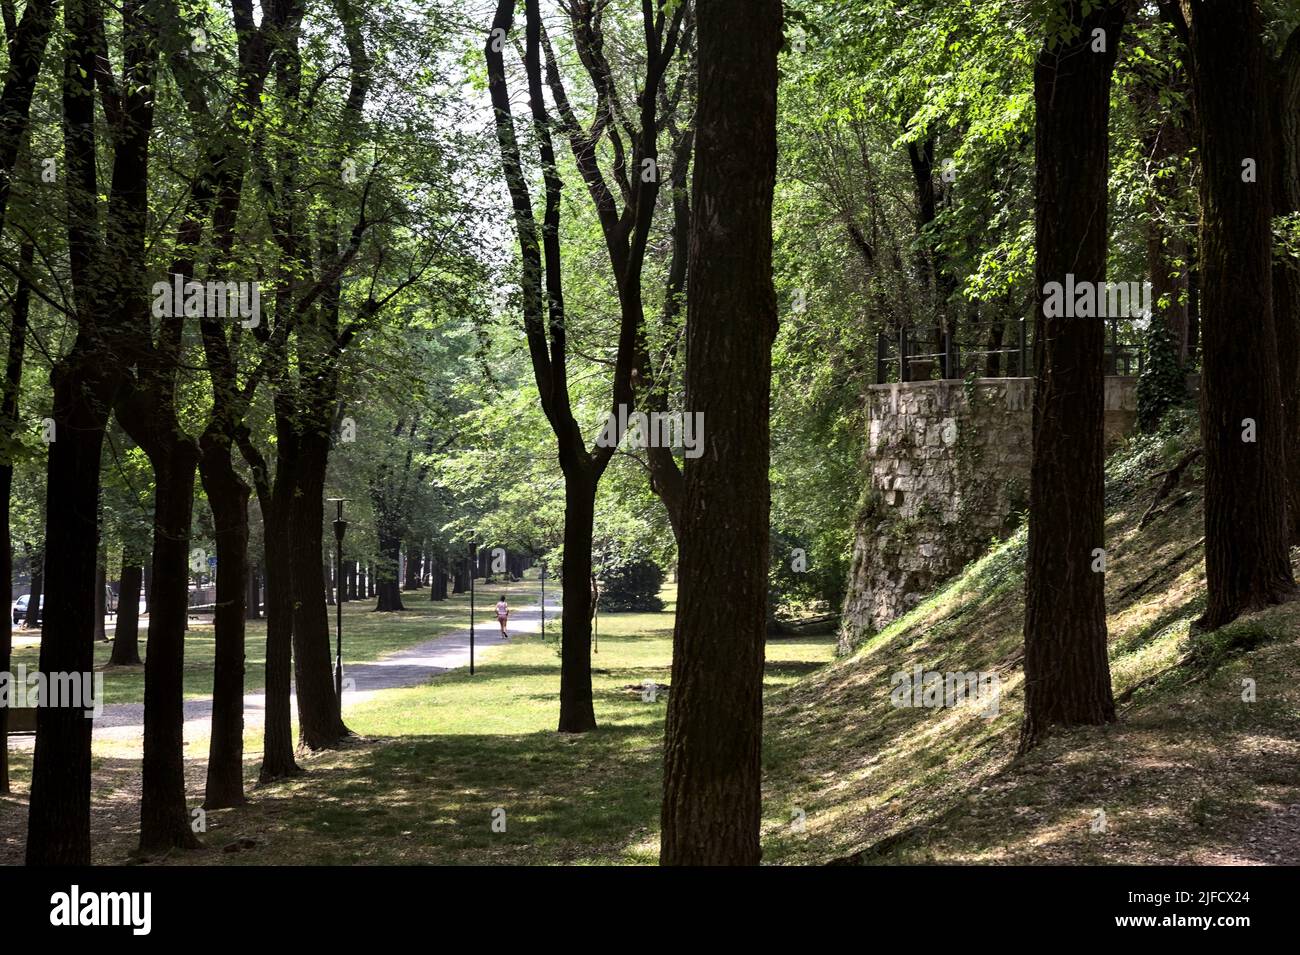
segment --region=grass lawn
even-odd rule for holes
[[[368,662],[390,652],[469,626],[469,594],[450,595],[446,601],[429,602],[427,590],[403,593],[406,612],[374,612],[375,597],[344,604],[344,661]],[[187,700],[211,696],[215,639],[211,617],[192,620],[185,641],[184,694]],[[95,647],[96,668],[104,671],[105,704],[143,702],[144,667],[107,668],[112,644],[100,642]],[[251,620],[247,621],[245,689],[250,693],[264,687],[266,626],[264,620]],[[535,601],[538,587],[532,584],[488,584],[476,597],[481,622],[493,625],[490,606],[501,592],[514,594],[524,590]],[[14,667],[22,664],[35,671],[39,657],[39,640],[20,631],[15,632]],[[147,656],[147,621],[141,620],[141,657]],[[330,606],[331,648],[336,609]]]
[[[347,722],[360,737],[350,748],[303,757],[304,776],[265,787],[251,788],[249,806],[209,814],[208,850],[167,859],[180,864],[511,863],[652,863],[657,861],[662,742],[666,696],[648,700],[630,684],[669,683],[674,594],[671,586],[663,594],[670,604],[662,613],[601,615],[593,676],[598,731],[580,736],[557,734],[560,663],[555,640],[529,636],[488,651],[474,677],[459,669],[418,687],[387,691],[347,712]],[[833,635],[774,640],[768,644],[767,689],[788,685],[833,658]],[[115,759],[97,747],[97,799],[113,800]],[[131,847],[131,825],[108,834],[102,861],[119,861]],[[206,739],[186,743],[192,756],[191,803],[201,799],[201,757],[206,755]],[[493,812],[504,813],[504,831],[493,831]],[[256,768],[255,754],[249,753],[250,780]],[[250,749],[260,749],[260,740],[249,739]],[[219,851],[242,842],[241,851]]]

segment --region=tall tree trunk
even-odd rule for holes
[[[44,621],[39,663],[42,673],[89,673],[93,668],[93,626],[95,570],[98,550],[96,505],[100,486],[100,455],[116,374],[93,343],[82,334],[71,352],[53,370],[55,440],[50,443],[47,466],[46,501],[59,503],[46,509],[45,548],[59,558],[51,562],[46,586],[50,605]],[[90,864],[91,722],[80,709],[43,707],[37,710],[37,730],[33,763],[26,851],[27,865],[85,865]],[[29,619],[39,612],[39,596],[34,579]]]
[[[140,557],[130,546],[124,548],[113,647],[109,661],[109,666],[141,666],[142,662],[139,652],[139,606],[143,574]]]
[[[382,526],[377,529],[379,551],[376,611],[401,611],[405,609],[402,600],[399,579],[400,550],[401,538],[392,528]]]
[[[105,621],[107,613],[107,597],[106,593],[107,581],[106,553],[101,543],[97,562],[96,573],[95,612],[95,628],[94,637],[97,642],[108,642]]]
[[[1283,413],[1272,297],[1271,232],[1272,152],[1261,18],[1255,0],[1184,0],[1202,161],[1200,247],[1203,292],[1201,418],[1205,458],[1205,542],[1208,606],[1198,625],[1209,631],[1224,625],[1242,613],[1288,599],[1296,590],[1288,556]],[[1245,175],[1248,160],[1258,168],[1255,177]]]
[[[288,494],[278,478],[273,502],[261,496],[265,549],[264,565],[265,573],[266,659],[263,762],[259,774],[259,781],[265,783],[298,774],[301,770],[295,761],[292,728],[291,692],[292,676],[292,594],[289,575],[288,506]]]
[[[300,453],[295,463],[295,491],[289,513],[290,574],[293,597],[293,645],[295,681],[301,745],[313,751],[334,746],[350,733],[341,718],[335,687],[330,640],[330,627],[320,569],[323,550],[324,488],[329,439],[326,433],[307,433],[302,436]]]
[[[1285,411],[1285,432],[1284,445],[1287,455],[1287,499],[1290,542],[1300,546],[1300,259],[1276,255],[1273,263],[1272,289],[1282,395]],[[1274,154],[1273,213],[1275,217],[1294,214],[1300,210],[1300,27],[1295,27],[1274,69],[1272,121],[1274,125]]]
[[[30,570],[29,603],[24,621],[24,629],[39,629],[41,625],[45,588],[45,576],[44,569],[45,545],[35,547],[25,546]]]
[[[261,619],[261,591],[260,587],[261,573],[260,566],[250,564],[247,576],[246,619],[251,620]]]
[[[769,409],[772,344],[778,323],[771,267],[771,215],[776,159],[777,52],[782,38],[782,8],[779,0],[717,0],[698,7],[699,75],[687,335],[685,408],[704,415],[705,454],[686,461],[680,549],[680,586],[664,752],[661,864],[757,865],[760,857],[762,689],[769,547]]]
[[[1107,258],[1109,105],[1111,77],[1125,19],[1123,3],[1102,4],[1084,17],[1082,0],[1065,0],[1057,5],[1072,35],[1048,37],[1035,65],[1036,133],[1036,303],[1034,355],[1037,372],[1033,416],[1033,446],[1024,633],[1026,701],[1020,748],[1033,748],[1051,725],[1099,724],[1114,720],[1115,712],[1108,662],[1103,560],[1104,536],[1104,323],[1100,318],[1046,317],[1047,283],[1066,283],[1070,273],[1077,283],[1105,283]],[[1106,52],[1093,52],[1094,30],[1104,30]]]
[[[218,429],[210,426],[201,440],[200,474],[213,514],[217,562],[216,605],[214,612],[215,648],[210,748],[204,807],[211,810],[239,805],[245,801],[243,784],[244,685],[245,663],[245,628],[248,569],[248,504],[250,489],[234,469],[230,441]]]
[[[421,583],[421,550],[416,547],[409,547],[406,556],[405,581],[405,589],[410,590],[420,589]]]
[[[144,446],[153,466],[156,484],[152,562],[154,590],[149,626],[145,675],[140,852],[197,847],[186,802],[183,735],[184,637],[188,622],[189,547],[198,449],[191,440],[164,440],[156,446]]]
[[[562,617],[561,688],[559,732],[580,733],[596,729],[591,682],[592,598],[590,587],[596,482],[586,471],[574,469],[565,473],[564,561],[562,571],[562,595],[564,611]]]
[[[10,330],[3,393],[0,397],[0,436],[10,448],[18,429],[18,411],[30,306],[31,289],[27,273],[34,260],[34,245],[24,241],[20,255],[22,269],[12,304]],[[0,462],[0,604],[6,615],[6,622],[0,630],[0,673],[12,673],[13,551],[11,529],[11,502],[13,463],[6,458]],[[10,793],[7,737],[9,708],[0,706],[0,794]]]

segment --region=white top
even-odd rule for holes
[[[508,604],[504,601],[499,601],[496,606],[497,616],[504,616],[508,615]]]

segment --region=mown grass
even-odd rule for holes
[[[663,727],[667,696],[639,689],[647,682],[670,683],[674,587],[665,587],[666,610],[651,614],[601,614],[598,649],[592,658],[597,731],[579,736],[556,733],[560,669],[555,626],[548,626],[549,639],[527,634],[483,652],[472,678],[464,668],[443,674],[418,687],[385,691],[347,709],[344,717],[358,737],[343,749],[299,758],[306,774],[261,788],[254,785],[261,742],[252,732],[245,738],[250,805],[208,814],[207,850],[156,860],[186,864],[507,863],[653,863],[657,858]],[[133,847],[138,750],[135,743],[95,742],[97,862],[120,862]],[[834,636],[773,639],[768,645],[767,690],[788,686],[832,659]],[[201,802],[207,736],[186,739],[188,785],[192,806]],[[535,581],[515,587],[516,602],[537,596]],[[493,831],[493,811],[503,810],[505,831]],[[17,775],[25,778],[30,766],[21,759]]]

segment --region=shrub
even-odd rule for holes
[[[609,612],[657,612],[665,607],[658,594],[664,579],[664,572],[655,562],[645,559],[635,559],[606,571],[599,599],[599,609]]]

